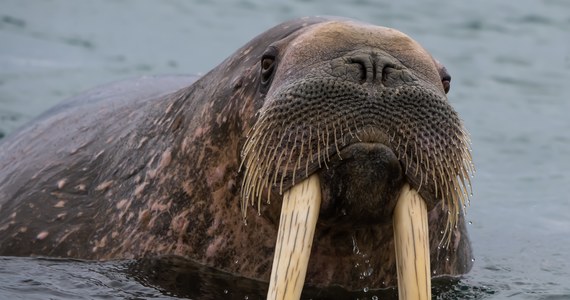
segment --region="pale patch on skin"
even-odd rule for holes
[[[215,256],[219,248],[220,249],[221,248],[224,241],[224,237],[220,236],[218,237],[216,237],[213,242],[210,243],[206,251],[206,256],[207,258],[211,258]]]
[[[247,55],[248,54],[252,51],[253,47],[250,47],[246,49],[242,52],[243,55]]]
[[[130,208],[133,201],[132,199],[123,199],[117,204],[117,208],[119,212],[117,216],[117,218],[120,222],[124,222],[125,220],[124,216],[127,215],[126,221],[128,221],[134,216],[133,212],[129,211]]]
[[[189,225],[189,218],[191,214],[191,209],[186,209],[182,211],[177,215],[173,216],[172,220],[170,224],[170,228],[171,234],[177,239],[176,247],[179,253],[184,246],[183,239]]]
[[[140,211],[138,215],[138,222],[140,227],[144,229],[148,227],[147,226],[150,220],[151,212],[147,209]]]
[[[171,163],[172,159],[172,152],[170,148],[163,152],[158,168],[161,169],[165,168]]]
[[[59,189],[63,189],[67,181],[67,179],[65,178],[60,180],[57,183],[57,188]]]
[[[66,202],[67,201],[61,200],[55,204],[54,207],[57,208],[63,208],[65,206]]]
[[[124,199],[120,200],[116,205],[116,208],[120,210],[122,210],[129,201],[128,199]]]
[[[135,197],[136,198],[140,197],[142,194],[142,193],[148,184],[148,182],[143,182],[142,184],[138,185],[135,189],[133,194]]]
[[[224,164],[226,165],[219,165],[210,173],[209,174],[207,178],[208,184],[211,187],[217,184],[222,181],[226,173],[227,167],[228,167],[228,163]]]
[[[97,241],[95,241],[95,245],[92,251],[95,252],[97,252],[97,249],[102,248],[104,248],[107,244],[107,236],[104,236],[103,238]]]
[[[95,189],[97,191],[104,191],[108,189],[113,185],[114,181],[112,180],[108,180],[98,185]]]
[[[94,159],[98,159],[105,151],[106,150],[103,150],[99,151],[99,152],[95,154]]]
[[[138,146],[135,148],[139,149],[145,144],[148,139],[148,137],[143,137],[139,142]]]
[[[47,231],[43,231],[39,233],[36,237],[37,240],[42,240],[46,238],[49,234],[49,232]]]
[[[182,142],[181,144],[181,148],[182,152],[183,152],[187,151],[189,146],[190,146],[191,142],[189,138],[187,137],[185,137]]]
[[[171,208],[172,202],[173,201],[169,201],[169,202],[165,204],[156,202],[151,205],[151,210],[154,211],[162,213],[166,212]]]
[[[64,231],[64,235],[63,235],[58,239],[56,240],[56,244],[59,245],[64,242],[65,242],[68,237],[81,229],[81,226],[75,226],[75,227],[71,229],[67,229]]]

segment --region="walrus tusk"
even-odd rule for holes
[[[425,202],[419,194],[406,183],[402,190],[396,205],[393,218],[395,246],[397,266],[398,288],[399,300],[405,300],[413,299],[424,300],[431,299],[431,286],[430,265],[429,242],[427,207]]]
[[[272,269],[267,299],[300,299],[304,283],[316,225],[320,208],[321,196],[319,176],[315,174],[295,185],[284,194],[283,201]]]

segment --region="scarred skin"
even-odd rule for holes
[[[258,214],[257,206],[248,206],[246,226],[242,215],[243,148],[250,132],[268,105],[269,98],[281,87],[296,78],[330,76],[359,81],[350,71],[312,71],[317,64],[329,62],[353,50],[365,48],[405,54],[405,64],[416,77],[415,84],[445,98],[441,72],[447,73],[421,46],[397,31],[342,19],[313,17],[294,20],[274,27],[252,40],[203,77],[162,77],[141,79],[107,86],[83,94],[51,110],[0,143],[0,255],[67,257],[100,260],[176,255],[247,277],[269,280],[281,200],[279,186],[266,191]],[[348,219],[339,214],[337,194],[332,185],[343,163],[332,158],[330,170],[311,162],[311,169],[321,175],[325,197],[316,231],[306,282],[317,286],[338,285],[351,289],[388,287],[396,284],[395,258],[390,214],[393,209],[394,192],[378,201],[387,201],[379,221],[351,222],[361,216],[357,209]],[[433,194],[433,188],[427,184],[421,193],[428,200],[430,233],[431,269],[435,275],[461,275],[471,268],[471,251],[462,212],[452,234],[449,248],[439,246],[447,223],[447,212]],[[270,45],[278,48],[277,66],[267,90],[260,89],[260,61]],[[404,164],[397,161],[392,172],[387,173],[386,186],[395,191],[407,180],[414,182],[406,173]],[[379,166],[395,161],[384,157],[377,162]],[[290,175],[285,181],[284,190],[293,185]],[[298,172],[297,182],[306,176],[305,172]],[[271,193],[271,204],[264,201]]]

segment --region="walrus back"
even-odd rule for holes
[[[27,255],[78,256],[76,252],[84,252],[85,249],[70,249],[69,244],[88,245],[93,233],[86,224],[92,224],[102,208],[95,201],[110,183],[103,182],[93,186],[86,182],[96,183],[101,173],[109,171],[102,168],[114,168],[114,161],[104,161],[104,152],[112,142],[120,145],[130,132],[141,126],[152,107],[182,88],[190,85],[199,77],[193,76],[162,76],[132,79],[110,84],[93,89],[63,102],[44,113],[0,142],[0,255]],[[64,229],[57,238],[61,246],[44,251],[33,246],[39,239],[54,238],[55,227]]]

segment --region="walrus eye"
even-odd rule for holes
[[[275,61],[274,57],[265,54],[261,61],[261,81],[262,85],[268,85],[271,80],[275,67],[274,68],[275,62]]]
[[[278,51],[274,46],[270,46],[265,52],[262,56],[261,61],[261,71],[260,78],[261,76],[260,85],[260,93],[266,93],[272,80],[276,67],[276,59]]]
[[[444,89],[444,90],[446,94],[448,93],[450,89],[450,85],[451,77],[450,75],[446,75],[442,78],[442,82]]]

